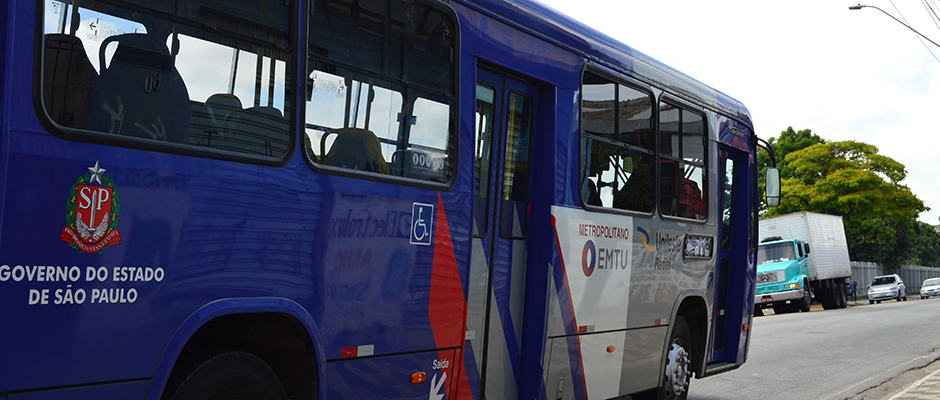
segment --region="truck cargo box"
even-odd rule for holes
[[[810,244],[809,261],[807,267],[810,280],[818,280],[847,277],[851,276],[851,268],[845,233],[841,216],[822,214],[803,211],[760,220],[759,227],[759,234],[761,239],[778,236],[784,239],[797,239]]]

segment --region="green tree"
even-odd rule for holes
[[[912,241],[911,249],[907,261],[908,264],[936,267],[940,267],[940,234],[929,223],[919,222],[914,225],[914,237]]]
[[[826,143],[821,137],[813,133],[811,129],[805,129],[797,131],[789,127],[781,132],[779,138],[771,138],[767,141],[773,149],[776,156],[777,166],[781,171],[781,179],[791,176],[790,175],[786,156],[791,153],[811,146],[817,144]],[[765,181],[764,183],[766,169],[772,166],[769,154],[765,151],[758,152],[758,165],[759,173],[758,178],[760,192],[764,193]],[[761,210],[767,208],[762,205]]]
[[[843,216],[850,255],[853,260],[877,262],[894,266],[910,258],[910,251],[915,243],[917,216],[928,209],[908,188],[900,183],[907,176],[903,164],[879,154],[876,146],[856,141],[843,141],[815,144],[789,153],[784,157],[785,167],[780,170],[783,181],[781,206],[767,212],[767,216],[780,215],[800,211],[809,211]]]

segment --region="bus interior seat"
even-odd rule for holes
[[[212,95],[203,103],[196,101],[192,101],[192,113],[191,134],[189,138],[190,144],[198,146],[212,147],[212,140],[219,138],[219,134],[223,131],[225,118],[232,112],[242,109],[241,103],[237,96],[226,93],[217,93]]]
[[[241,110],[237,110],[229,114],[225,119],[224,130],[238,148],[233,150],[247,153],[271,156],[278,156],[286,153],[290,143],[289,134],[289,123],[278,108],[267,106],[256,106]]]
[[[369,130],[358,128],[343,128],[330,131],[337,135],[331,148],[323,159],[324,164],[332,166],[389,174],[390,169],[383,157],[380,142],[376,135]]]
[[[223,126],[226,119],[231,112],[241,111],[243,108],[242,104],[239,98],[233,94],[223,93],[217,93],[210,96],[206,101],[206,105],[208,116],[214,125],[215,125],[221,129]]]
[[[53,121],[63,126],[87,130],[89,117],[89,105],[91,100],[92,82],[97,74],[86,53],[81,39],[75,36],[66,34],[46,34],[44,38],[43,67],[43,89],[42,98],[47,112]]]
[[[174,59],[166,45],[166,36],[143,33],[129,33],[109,37],[102,42],[99,52],[99,64],[100,74],[94,81],[91,98],[89,128],[97,131],[169,142],[187,143],[190,127],[192,110],[187,88],[174,64]],[[113,41],[118,43],[108,66],[105,61],[106,49]]]

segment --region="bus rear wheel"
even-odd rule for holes
[[[230,351],[213,356],[194,369],[178,387],[171,399],[176,400],[228,400],[232,399],[247,400],[286,400],[286,394],[276,374],[263,360],[249,353],[237,351]]]

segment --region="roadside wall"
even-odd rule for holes
[[[889,268],[877,263],[851,261],[852,275],[857,280],[857,296],[860,298],[867,296],[868,286],[872,279],[876,276],[897,273],[905,283],[907,293],[909,297],[918,295],[921,285],[924,280],[929,278],[940,277],[940,268],[936,268],[910,265],[903,265],[897,268]]]

